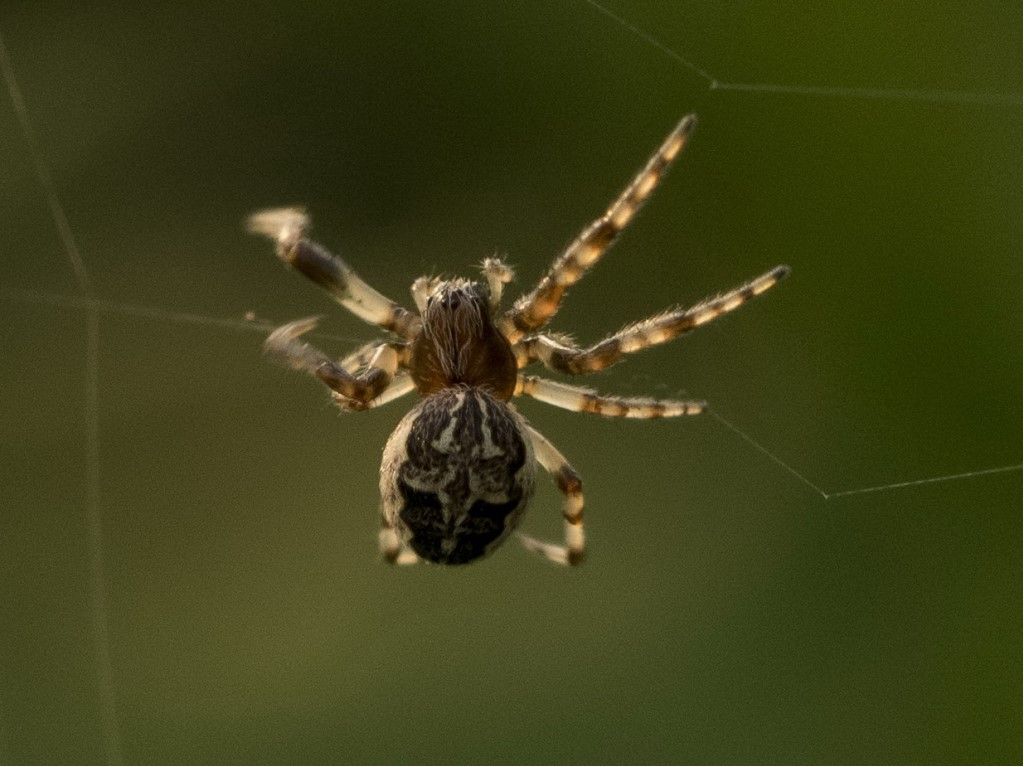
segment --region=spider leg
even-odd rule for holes
[[[430,294],[439,281],[437,277],[420,276],[411,285],[410,291],[418,311],[422,314],[426,310],[427,302]]]
[[[356,374],[371,364],[380,347],[384,345],[392,347],[398,356],[398,370],[389,384],[378,396],[366,403],[358,403],[334,391],[330,392],[335,402],[341,410],[348,412],[372,409],[388,403],[405,395],[415,389],[415,383],[405,369],[408,363],[409,347],[404,344],[381,341],[371,341],[340,360],[338,364],[349,373]]]
[[[519,367],[537,359],[552,370],[570,374],[583,374],[603,370],[621,359],[624,355],[642,350],[671,340],[734,310],[752,298],[766,291],[788,275],[789,266],[779,266],[742,286],[716,298],[707,299],[691,308],[670,310],[631,325],[586,349],[568,345],[544,334],[527,337],[513,347]]]
[[[411,376],[406,371],[399,371],[382,392],[368,402],[359,402],[349,399],[335,391],[330,392],[335,403],[342,411],[347,412],[363,411],[376,408],[389,403],[415,390],[416,386]]]
[[[419,317],[382,295],[361,279],[350,266],[318,244],[307,239],[305,235],[310,220],[304,211],[294,208],[262,210],[250,216],[246,225],[250,232],[267,236],[277,242],[277,254],[280,259],[324,288],[343,306],[361,319],[407,338],[413,337],[419,324]]]
[[[382,518],[378,539],[381,556],[391,565],[408,565],[415,564],[420,561],[418,555],[411,549],[403,544],[397,530],[386,519]]]
[[[504,285],[510,283],[514,278],[514,271],[503,260],[497,257],[492,257],[484,260],[481,266],[482,272],[489,288],[491,313],[496,313],[500,305]]]
[[[700,414],[707,408],[704,401],[682,401],[600,395],[592,389],[570,385],[533,376],[519,375],[514,395],[525,395],[554,406],[576,412],[594,413],[608,417],[648,419]]]
[[[362,368],[368,365],[379,347],[383,345],[389,346],[395,350],[399,358],[399,368],[407,367],[409,352],[409,345],[383,340],[375,340],[367,343],[338,361],[339,365],[351,373],[355,373]]]
[[[365,344],[336,362],[348,372],[353,374],[367,365],[381,343],[381,341],[372,341]]]
[[[308,318],[283,325],[272,332],[264,344],[264,351],[286,366],[306,372],[318,379],[351,404],[354,409],[362,409],[385,392],[397,372],[400,354],[391,346],[386,344],[379,345],[371,356],[363,373],[354,374],[308,343],[299,340],[300,336],[312,330],[317,324],[317,318]]]
[[[551,474],[559,490],[563,495],[564,545],[543,542],[521,533],[517,534],[526,549],[540,554],[551,561],[565,565],[578,565],[583,561],[585,550],[585,537],[583,523],[584,498],[582,492],[582,482],[578,474],[559,451],[541,434],[531,427],[527,427],[538,463]]]
[[[582,232],[555,261],[533,291],[519,299],[501,320],[501,329],[512,343],[526,334],[543,327],[555,314],[568,287],[576,283],[602,256],[654,191],[669,166],[685,146],[696,123],[695,115],[687,115],[674,129],[640,172],[602,216],[587,227]]]

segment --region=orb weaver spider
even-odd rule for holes
[[[482,263],[483,281],[419,277],[410,288],[417,312],[410,311],[371,288],[346,263],[306,237],[310,219],[300,208],[282,208],[257,212],[248,219],[248,230],[274,239],[280,259],[321,286],[354,315],[391,333],[388,339],[371,342],[338,362],[300,338],[316,326],[315,317],[291,322],[273,331],[263,345],[269,356],[324,383],[343,410],[367,410],[416,390],[422,398],[393,431],[384,449],[380,475],[381,508],[380,551],[389,563],[408,564],[422,560],[451,565],[470,563],[493,552],[518,526],[535,486],[535,462],[551,474],[563,497],[564,543],[546,543],[519,533],[525,547],[559,564],[578,565],[585,556],[582,480],[563,455],[516,410],[510,399],[524,395],[567,410],[630,418],[654,418],[698,414],[705,409],[705,402],[617,397],[519,372],[534,361],[562,374],[577,375],[603,370],[626,355],[668,341],[729,312],[775,285],[790,272],[780,265],[734,290],[687,308],[674,308],[629,326],[584,349],[566,337],[542,331],[558,310],[565,293],[599,260],[653,192],[692,134],[697,118],[685,116],[619,197],[560,254],[533,290],[502,312],[500,305],[504,286],[512,280],[513,272],[501,259],[489,258]]]

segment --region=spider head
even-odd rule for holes
[[[434,346],[446,360],[456,364],[459,350],[468,350],[481,341],[492,326],[486,292],[479,284],[463,279],[436,281],[430,288],[422,313],[423,327],[422,336]]]
[[[489,316],[488,291],[478,283],[463,279],[439,280],[433,283],[427,296],[425,309],[423,315],[425,324],[447,324],[450,320],[462,324],[468,323],[472,325],[480,324]]]

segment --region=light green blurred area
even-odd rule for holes
[[[240,230],[249,210],[302,202],[313,212],[317,235],[382,291],[402,301],[419,273],[470,274],[485,255],[508,254],[524,289],[568,240],[609,202],[684,112],[698,111],[702,123],[685,157],[608,258],[573,292],[553,326],[589,342],[633,319],[731,287],[779,262],[795,268],[787,283],[728,318],[586,381],[605,392],[706,397],[723,417],[828,493],[1017,464],[1021,454],[1021,217],[1020,8],[998,3],[692,5],[608,0],[605,7],[724,82],[1009,93],[1005,104],[721,91],[584,0],[544,2],[170,4],[130,12],[117,5],[5,4],[0,26],[41,146],[99,297],[120,304],[239,319],[248,311],[277,322],[323,312],[336,354],[374,336]],[[1021,756],[1021,475],[1013,472],[826,500],[713,418],[620,423],[524,403],[521,411],[569,457],[585,479],[591,555],[583,568],[564,572],[510,545],[469,569],[388,569],[375,554],[379,450],[411,399],[369,413],[339,417],[319,387],[260,358],[261,334],[115,313],[101,317],[100,410],[103,533],[112,676],[124,756],[130,762],[629,762],[1020,762]],[[0,109],[2,252],[0,530],[0,762],[91,762],[105,759],[89,598],[83,407],[85,316],[78,308],[27,301],[26,290],[73,296],[77,290],[7,97]],[[545,485],[525,522],[533,534],[559,534],[558,494]]]

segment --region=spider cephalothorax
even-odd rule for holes
[[[456,384],[485,389],[502,400],[510,400],[515,387],[517,367],[510,343],[495,325],[491,315],[489,291],[479,284],[460,279],[437,283],[425,301],[420,332],[410,342],[410,370],[417,389],[426,395]]]
[[[386,443],[381,468],[381,552],[388,561],[404,564],[421,560],[460,565],[490,554],[516,527],[534,489],[535,461],[551,474],[563,496],[564,544],[550,544],[520,534],[523,545],[555,562],[573,565],[583,560],[584,548],[582,484],[578,475],[556,448],[520,415],[509,400],[522,394],[568,410],[631,418],[666,417],[701,413],[705,403],[605,396],[591,390],[518,372],[534,361],[571,376],[603,370],[630,353],[671,340],[734,309],[786,277],[789,267],[779,266],[736,289],[688,308],[671,309],[629,326],[588,348],[577,347],[565,336],[542,332],[558,309],[566,291],[604,254],[656,187],[691,135],[695,117],[685,117],[605,214],[587,227],[554,262],[535,288],[504,312],[500,308],[503,286],[513,278],[510,268],[497,258],[482,263],[484,283],[419,277],[411,288],[418,313],[394,303],[363,282],[346,263],[305,237],[309,219],[300,209],[274,209],[252,215],[248,228],[276,240],[279,258],[331,292],[340,303],[361,318],[392,333],[392,339],[370,343],[338,361],[299,339],[316,325],[314,318],[296,321],[276,329],[267,340],[265,350],[285,364],[311,374],[327,385],[342,410],[366,410],[416,390],[424,397],[402,420]]]

